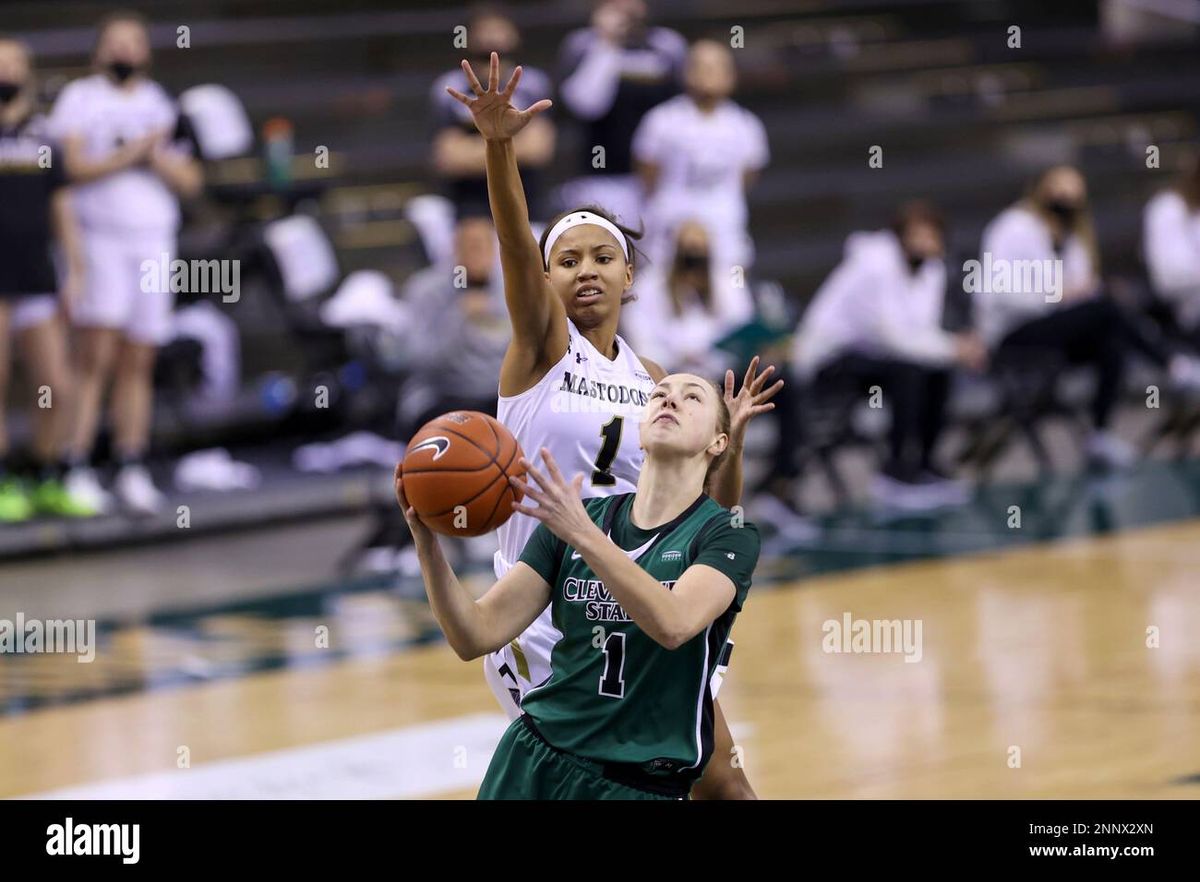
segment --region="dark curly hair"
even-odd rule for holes
[[[550,219],[542,233],[538,243],[539,251],[543,256],[544,270],[548,272],[549,267],[545,257],[545,245],[550,232],[559,221],[573,213],[585,211],[603,218],[613,224],[623,235],[629,256],[628,261],[635,269],[640,259],[644,259],[645,255],[635,245],[636,240],[640,240],[644,234],[644,229],[633,229],[620,222],[615,215],[595,204],[581,205],[562,212]],[[626,293],[620,302],[624,304],[636,300],[636,295]]]

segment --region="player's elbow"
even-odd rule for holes
[[[481,644],[477,642],[461,638],[452,638],[448,636],[448,642],[455,653],[462,661],[469,662],[479,658],[488,653],[487,649]]]
[[[695,636],[696,631],[689,623],[681,621],[669,621],[661,624],[651,636],[659,645],[670,651],[677,650],[689,641]]]

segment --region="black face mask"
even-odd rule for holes
[[[696,270],[707,269],[709,260],[708,255],[703,252],[679,252],[677,259],[677,264],[680,269],[685,270]]]
[[[136,73],[140,69],[136,66],[127,62],[119,61],[109,63],[108,70],[118,84],[125,82]]]
[[[917,273],[926,260],[925,256],[906,253],[906,260],[911,273]]]
[[[1054,199],[1047,202],[1045,208],[1056,217],[1065,225],[1070,226],[1075,220],[1081,211],[1080,206],[1072,202]]]
[[[4,81],[0,81],[0,106],[4,106],[10,103],[21,92],[23,85],[19,83]]]

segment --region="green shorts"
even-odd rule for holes
[[[656,800],[681,798],[651,792],[606,778],[602,764],[557,750],[538,737],[522,715],[509,726],[499,742],[477,796],[478,800]]]

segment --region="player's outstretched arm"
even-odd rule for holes
[[[583,476],[578,474],[570,484],[565,480],[548,449],[542,448],[542,455],[548,473],[543,473],[526,461],[521,461],[536,486],[514,478],[510,480],[538,505],[534,508],[514,502],[514,510],[534,517],[579,553],[634,622],[649,636],[665,648],[676,649],[701,632],[728,608],[735,598],[735,585],[726,575],[706,565],[694,565],[688,568],[671,591],[663,591],[660,583],[628,557],[592,520],[584,507],[580,493]]]
[[[772,364],[758,374],[759,356],[755,356],[751,361],[744,376],[742,386],[738,394],[734,395],[734,374],[731,369],[725,373],[724,399],[730,412],[731,424],[728,447],[724,457],[712,475],[708,489],[709,494],[717,503],[726,508],[732,508],[740,503],[743,489],[743,446],[747,427],[753,416],[773,410],[776,404],[769,402],[784,385],[784,380],[778,380],[770,386],[766,386],[767,379],[775,369]]]
[[[500,246],[506,300],[513,329],[513,339],[501,379],[514,379],[517,386],[542,363],[553,343],[561,342],[564,352],[566,344],[565,308],[546,282],[543,260],[532,232],[513,139],[535,116],[551,107],[551,100],[543,99],[520,111],[510,102],[523,72],[519,65],[502,91],[499,86],[499,57],[494,51],[490,59],[488,86],[484,89],[466,59],[461,63],[475,97],[471,98],[448,86],[447,92],[471,111],[476,127],[485,140],[485,160],[490,204]]]
[[[401,466],[397,465],[395,476],[395,487],[398,501],[414,538],[431,610],[455,652],[463,660],[474,659],[500,648],[521,634],[537,617],[550,601],[550,585],[527,564],[518,563],[477,601],[462,585],[444,555],[436,536],[420,519],[405,498],[401,478]]]

